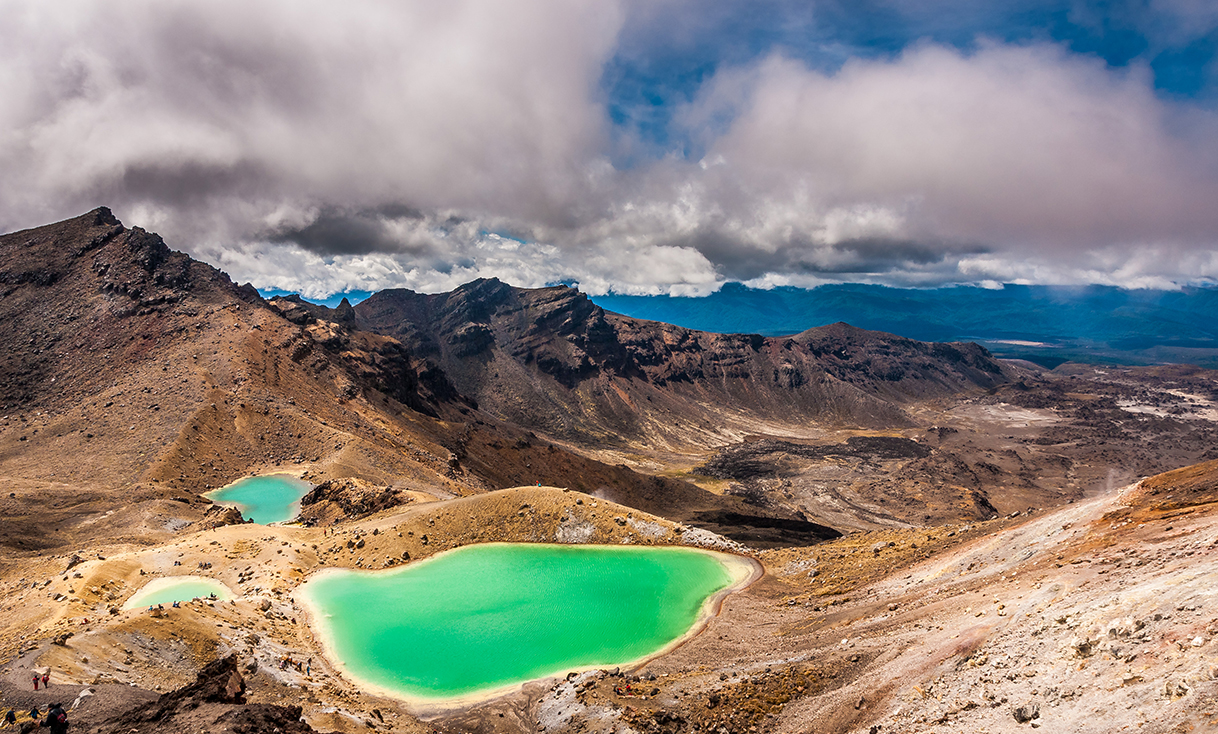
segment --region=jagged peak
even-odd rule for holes
[[[0,234],[0,238],[9,242],[24,245],[35,245],[42,241],[64,237],[77,237],[83,232],[101,228],[120,231],[126,229],[109,208],[102,206],[80,215],[55,222],[12,232]]]
[[[121,221],[115,216],[110,208],[105,206],[100,206],[78,218],[85,219],[91,218],[93,226],[123,226]]]
[[[494,277],[489,278],[479,278],[461,285],[451,291],[448,295],[459,295],[468,298],[473,297],[485,299],[500,297],[517,289]]]

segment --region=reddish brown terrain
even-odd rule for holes
[[[1189,367],[1122,368],[1001,362],[973,344],[928,344],[836,323],[787,338],[710,334],[606,313],[572,288],[519,289],[488,279],[437,296],[387,290],[357,305],[328,309],[288,297],[269,300],[101,209],[58,224],[0,236],[0,589],[0,695],[8,708],[72,702],[73,731],[634,731],[638,732],[1001,731],[1043,726],[1052,731],[1200,731],[1212,725],[1218,665],[1214,652],[1218,387],[1214,373]],[[642,695],[618,696],[612,670],[528,683],[519,692],[473,707],[429,713],[361,691],[325,661],[291,593],[322,565],[373,568],[400,565],[458,545],[491,540],[687,544],[724,549],[760,560],[766,575],[736,596],[697,638],[640,670],[620,671]],[[305,500],[299,525],[248,525],[201,495],[245,475],[289,471],[319,486]],[[240,590],[234,605],[190,604],[158,618],[118,607],[148,579],[182,572],[179,565]],[[51,692],[27,690],[32,668],[54,670]],[[310,675],[273,664],[285,656],[316,661]]]

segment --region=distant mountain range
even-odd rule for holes
[[[757,333],[768,336],[795,334],[816,326],[844,321],[864,329],[880,330],[923,341],[977,341],[999,356],[1027,359],[1051,368],[1066,361],[1125,364],[1189,363],[1218,368],[1218,287],[1187,287],[1178,291],[1132,290],[1103,286],[1068,287],[1007,285],[1000,289],[961,286],[933,289],[906,289],[856,284],[828,285],[812,289],[785,287],[762,291],[731,282],[708,297],[629,296],[615,295],[596,296],[591,300],[607,310],[635,318],[659,321],[702,331],[725,333]]]

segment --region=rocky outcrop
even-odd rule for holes
[[[399,489],[377,486],[358,478],[344,478],[325,481],[302,497],[300,520],[307,525],[330,525],[340,520],[360,518],[386,509],[411,502],[410,497]]]
[[[295,294],[284,296],[279,296],[269,299],[268,303],[288,320],[299,325],[307,325],[317,321],[328,321],[337,323],[347,326],[355,326],[356,316],[353,307],[345,296],[335,308],[309,302]]]
[[[458,393],[444,375],[428,365],[422,365],[426,372],[423,380],[417,371],[418,365],[404,345],[396,338],[361,331],[357,327],[354,309],[344,297],[336,309],[307,302],[295,295],[272,298],[267,304],[289,321],[304,328],[301,337],[292,354],[295,361],[316,360],[320,366],[333,359],[340,360],[353,377],[347,397],[356,389],[376,390],[421,413],[435,417],[437,404],[441,402],[456,402],[473,404]],[[328,356],[317,355],[315,351],[326,352]]]
[[[301,720],[302,707],[246,703],[245,694],[246,686],[234,654],[211,662],[199,672],[194,683],[162,695],[156,701],[136,707],[105,722],[100,730],[139,734],[174,731],[211,732],[265,732],[278,731],[287,734],[307,734],[315,730]]]
[[[207,530],[229,525],[242,524],[245,520],[239,510],[234,507],[214,504],[208,508],[203,517],[198,523],[198,529]]]

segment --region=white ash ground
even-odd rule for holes
[[[796,732],[820,720],[839,720],[842,708],[868,713],[855,731],[912,732],[1007,732],[1042,726],[1051,731],[1110,732],[1129,726],[1148,732],[1209,722],[1217,715],[1218,673],[1218,527],[1211,518],[1175,522],[1169,531],[1162,524],[1106,528],[1123,534],[1123,546],[1062,564],[1058,556],[1096,533],[1093,524],[1117,499],[1111,496],[1065,508],[927,562],[900,577],[887,579],[858,594],[860,605],[894,604],[894,610],[841,625],[838,646],[875,660],[866,672],[833,695],[805,699],[785,709],[776,730]]]

